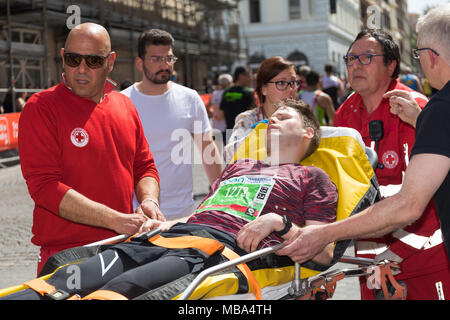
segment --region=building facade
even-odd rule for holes
[[[244,0],[239,2],[239,9],[241,13],[242,25],[240,29],[248,42],[250,64],[254,69],[263,59],[278,55],[282,56],[292,61],[297,65],[309,65],[315,70],[322,73],[325,64],[332,63],[337,73],[344,75],[345,67],[342,59],[360,28],[360,9],[358,0],[342,0],[338,1],[320,0]]]
[[[241,33],[248,43],[249,57],[249,63],[255,70],[261,61],[272,56],[280,55],[299,65],[307,64],[317,71],[323,74],[325,64],[332,63],[338,75],[345,76],[345,66],[343,62],[343,57],[359,31],[365,28],[385,29],[392,35],[395,41],[399,44],[403,66],[411,66],[410,41],[406,0],[244,0],[239,3],[242,22]]]
[[[75,25],[85,22],[96,22],[106,27],[111,36],[112,48],[117,53],[117,57],[114,70],[111,75],[112,79],[119,83],[125,80],[133,82],[141,79],[134,62],[137,55],[137,39],[142,31],[151,28],[159,28],[169,31],[175,38],[174,53],[179,59],[175,66],[179,83],[201,91],[206,77],[211,77],[211,70],[224,68],[228,71],[235,60],[245,60],[245,51],[240,40],[237,5],[237,0],[77,0],[73,1],[59,0],[0,0],[0,105],[7,91],[14,87],[17,92],[25,90],[30,92],[42,90],[60,81],[62,72],[60,52],[68,33]]]

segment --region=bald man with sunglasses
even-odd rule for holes
[[[30,194],[35,203],[31,243],[41,247],[38,273],[51,255],[64,249],[82,245],[121,234],[135,234],[148,218],[165,220],[159,209],[159,176],[138,115],[131,101],[123,95],[112,90],[115,84],[106,77],[113,69],[116,54],[111,49],[110,38],[105,28],[93,23],[84,23],[71,30],[61,51],[64,73],[60,84],[35,94],[29,100],[21,116],[19,124],[19,149],[22,171]],[[133,190],[142,204],[138,212],[133,213]]]

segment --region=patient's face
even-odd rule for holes
[[[299,145],[307,131],[304,126],[302,117],[296,110],[290,107],[281,107],[275,111],[269,121],[266,135],[268,152],[274,151],[270,149],[278,145],[279,147],[289,153],[289,148],[294,147]]]

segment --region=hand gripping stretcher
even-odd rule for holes
[[[191,274],[137,297],[136,299],[248,299],[254,298],[272,299],[327,299],[333,296],[337,282],[345,278],[364,276],[378,284],[385,299],[406,299],[405,288],[396,282],[391,271],[400,268],[396,264],[386,261],[376,264],[370,259],[342,256],[351,241],[347,240],[335,243],[334,255],[331,265],[325,266],[309,261],[301,265],[291,262],[287,264],[280,264],[274,252],[283,247],[282,243],[239,257],[233,256],[227,261],[195,274]],[[312,165],[324,169],[338,189],[337,220],[343,219],[364,209],[380,199],[378,184],[373,169],[377,163],[376,153],[371,149],[365,147],[360,135],[356,130],[348,128],[322,127],[322,138],[319,148],[309,157],[302,161],[302,165]],[[39,279],[46,280],[61,266],[82,261],[100,252],[115,243],[125,240],[128,236],[122,235],[82,247],[65,250],[51,257],[43,269]],[[268,125],[260,122],[236,151],[235,158],[265,159],[266,155],[265,146],[265,131]],[[242,271],[242,265],[259,260],[274,261],[274,267],[266,268],[266,263],[263,268],[253,267],[249,275]],[[0,297],[28,288],[27,284],[20,285],[0,290]],[[358,267],[347,269],[327,270],[337,262],[356,265]],[[160,230],[153,230],[149,237],[156,235]]]

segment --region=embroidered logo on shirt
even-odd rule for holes
[[[384,165],[386,167],[390,169],[396,167],[399,161],[399,157],[397,153],[396,152],[391,150],[392,151],[387,151],[383,154],[382,158],[382,162]]]
[[[81,148],[87,145],[89,141],[89,136],[87,132],[82,128],[76,128],[71,132],[70,139],[71,137],[71,142],[76,146]]]

